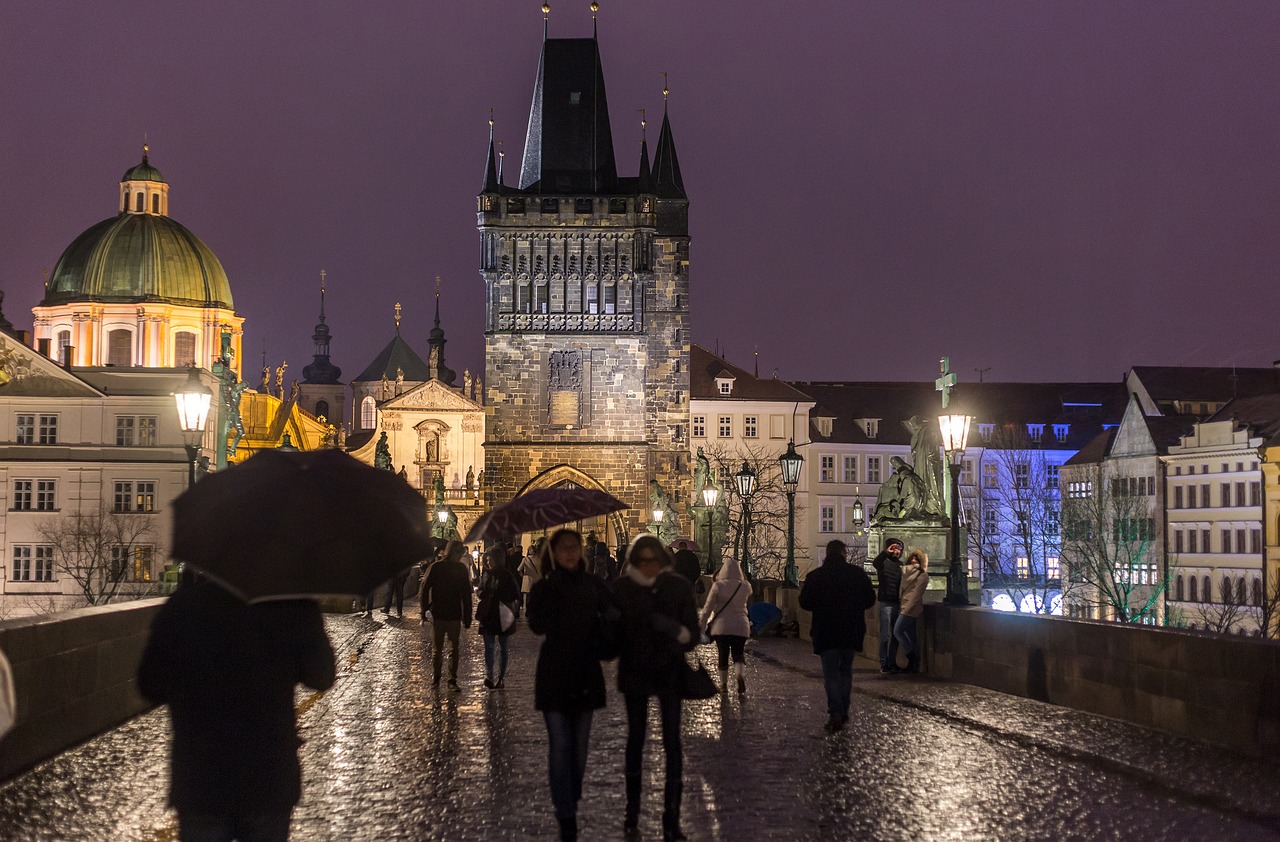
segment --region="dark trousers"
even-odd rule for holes
[[[682,779],[683,759],[680,733],[681,727],[682,701],[676,693],[658,696],[664,753],[666,757],[663,823],[664,827],[678,827],[682,792]],[[649,700],[648,694],[628,693],[625,697],[628,725],[625,759],[625,771],[629,791],[634,780],[637,792],[642,769],[642,759],[647,727]]]
[[[390,580],[387,586],[387,593],[383,613],[390,613],[394,601],[396,614],[403,617],[403,608],[405,584],[408,576],[408,571]]]
[[[557,819],[564,820],[576,817],[577,805],[580,799],[587,760],[592,710],[570,712],[556,711],[543,711],[549,739],[549,777],[552,800]]]
[[[842,722],[848,719],[851,702],[854,650],[836,649],[827,649],[820,654],[823,671],[824,685],[826,691],[829,717],[833,720]]]
[[[732,654],[733,663],[739,664],[744,663],[744,650],[746,638],[742,636],[730,635],[718,635],[713,638],[717,646],[719,670],[725,672],[728,668],[729,654]]]
[[[879,658],[881,669],[896,667],[897,663],[898,642],[894,634],[894,625],[899,615],[900,604],[881,602],[879,606]]]
[[[893,631],[895,637],[910,660],[918,652],[917,636],[917,618],[904,615],[899,615],[895,622]]]
[[[231,842],[236,839],[242,842],[283,842],[288,839],[292,809],[251,816],[198,814],[183,810],[178,810],[179,842]]]
[[[458,671],[459,646],[461,627],[461,620],[447,620],[433,619],[433,681],[438,682],[441,677],[444,641],[447,635],[451,646],[450,659],[450,678],[456,682]]]

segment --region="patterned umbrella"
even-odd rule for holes
[[[629,508],[625,503],[602,491],[574,487],[543,489],[528,492],[491,511],[479,519],[466,536],[465,541],[472,542],[484,538],[495,539],[520,533],[540,530]]]
[[[420,494],[393,472],[373,468],[333,449],[308,452],[262,451],[244,462],[203,478],[175,500],[173,556],[195,567],[247,601],[329,595],[361,596],[433,552],[426,503]]]

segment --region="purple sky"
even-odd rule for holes
[[[1132,364],[1264,365],[1280,356],[1267,293],[1280,277],[1279,5],[1274,0],[922,3],[870,0],[792,3],[602,0],[600,36],[620,173],[636,173],[640,107],[649,108],[654,139],[661,112],[661,70],[670,72],[672,124],[691,206],[693,339],[746,366],[758,345],[761,371],[796,379],[925,379],[945,352],[963,381],[988,366],[987,380],[1117,378]],[[320,268],[327,269],[334,359],[351,378],[390,340],[394,302],[406,309],[402,332],[425,356],[434,275],[441,274],[448,363],[458,371],[482,369],[483,290],[476,267],[475,195],[481,185],[489,105],[508,153],[508,183],[516,180],[541,36],[539,2],[248,3],[32,3],[7,3],[0,24],[0,140],[7,172],[0,210],[0,277],[8,319],[28,328],[45,271],[80,231],[115,212],[119,175],[138,160],[144,130],[171,189],[171,212],[220,255],[246,326],[246,371],[285,357],[294,376],[311,357]],[[552,36],[590,35],[589,3],[552,0]]]

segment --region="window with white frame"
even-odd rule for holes
[[[745,415],[743,425],[743,435],[747,438],[756,438],[758,435],[758,416],[752,415]]]
[[[998,465],[993,461],[987,461],[982,464],[983,484],[983,488],[990,489],[994,489],[998,487]]]
[[[1031,442],[1038,443],[1042,441],[1044,428],[1045,424],[1028,424],[1027,426],[1028,436]]]
[[[18,511],[51,511],[56,509],[56,480],[15,479],[13,483],[13,492],[11,502],[11,509]]]
[[[1060,442],[1064,441],[1068,437],[1069,431],[1069,424],[1053,424],[1053,433],[1056,440]]]
[[[156,511],[156,481],[118,481],[113,484],[114,510],[118,512],[140,512],[148,513]]]
[[[17,414],[15,418],[15,442],[18,444],[33,444],[35,441],[36,422],[34,414]]]
[[[155,580],[156,573],[154,563],[154,547],[146,545],[140,546],[128,546],[118,545],[111,547],[113,570],[121,574],[123,579],[133,582],[151,582]]]
[[[35,487],[35,498],[34,509],[38,511],[52,511],[56,509],[56,480],[49,479],[47,480],[36,480]]]
[[[1028,579],[1030,574],[1029,559],[1023,556],[1016,557],[1016,574],[1019,579]]]
[[[994,505],[987,505],[983,510],[983,533],[989,535],[994,535],[998,530],[998,512]]]
[[[159,419],[155,416],[116,416],[116,446],[155,446]]]
[[[995,423],[980,423],[978,426],[980,435],[984,441],[989,441],[994,434],[995,428]]]
[[[835,482],[835,455],[820,455],[820,470],[819,481],[826,483]]]
[[[873,484],[877,484],[881,482],[881,456],[866,456],[866,482]]]
[[[58,440],[58,415],[38,415],[37,443],[42,444],[56,444]]]
[[[853,455],[845,455],[843,458],[843,482],[847,484],[853,484],[858,482],[857,461],[857,457]]]
[[[1060,484],[1060,466],[1056,464],[1050,464],[1046,466],[1046,487],[1052,489],[1058,488]]]
[[[961,486],[972,486],[974,483],[974,464],[973,459],[964,459],[962,462],[960,481]]]
[[[1061,570],[1060,559],[1056,557],[1046,557],[1046,576],[1050,579],[1061,579]]]
[[[732,415],[720,415],[718,418],[718,436],[721,438],[731,438],[733,434],[732,431]]]
[[[1061,515],[1060,510],[1053,508],[1047,508],[1045,512],[1046,533],[1049,535],[1058,535],[1061,530]]]
[[[706,438],[706,415],[694,415],[691,422],[692,426],[692,437],[697,438]]]
[[[718,378],[716,381],[718,393],[723,396],[727,396],[732,393],[733,381],[732,379],[724,378]]]
[[[835,532],[835,507],[831,505],[822,505],[820,508],[820,532],[827,533]]]
[[[11,580],[25,582],[54,582],[53,549],[52,545],[13,545]]]
[[[376,400],[371,396],[367,396],[362,399],[361,406],[361,429],[371,430],[375,428],[377,424],[377,419]]]
[[[1029,486],[1030,464],[1023,462],[1019,462],[1015,464],[1015,488],[1022,489],[1027,489]]]

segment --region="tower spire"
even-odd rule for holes
[[[549,2],[544,2],[541,8],[544,19],[544,43],[548,38],[548,21],[550,9],[550,5]]]
[[[325,321],[325,282],[327,273],[324,269],[320,269],[320,309],[319,320],[322,325]]]
[[[488,120],[489,132],[489,142],[483,188],[482,193],[491,193],[498,192],[500,183],[500,170],[496,169],[494,146],[494,128],[493,109],[490,107]]]
[[[396,335],[399,336],[402,309],[401,305],[398,301],[394,306],[394,318]]]
[[[456,377],[456,373],[445,365],[445,345],[447,341],[443,330],[440,325],[440,304],[441,276],[437,274],[435,278],[436,285],[435,298],[435,320],[433,329],[429,332],[429,345],[430,351],[428,359],[429,376],[447,386],[452,386]]]
[[[667,82],[667,74],[663,72],[664,115],[653,165],[653,176],[656,186],[655,191],[660,198],[677,199],[687,199],[679,166],[670,125],[667,102],[670,91]]]
[[[439,328],[440,322],[440,309],[441,275],[437,274],[435,277],[435,314],[434,323],[436,328]]]
[[[597,15],[599,8],[599,4],[595,0],[589,5],[592,13],[593,29],[593,39],[598,39],[597,19]]]
[[[502,141],[498,141],[498,181],[500,186],[505,186],[504,175],[504,164],[505,154]]]
[[[313,339],[315,346],[313,361],[303,368],[303,382],[307,384],[338,384],[342,370],[330,362],[330,347],[331,333],[325,322],[325,300],[327,271],[320,269],[320,308],[319,321],[314,330]],[[264,367],[265,365],[265,342],[264,344]]]
[[[642,133],[641,144],[641,157],[638,181],[638,187],[641,192],[647,192],[651,190],[652,182],[647,145],[647,128],[646,109],[639,109]]]

